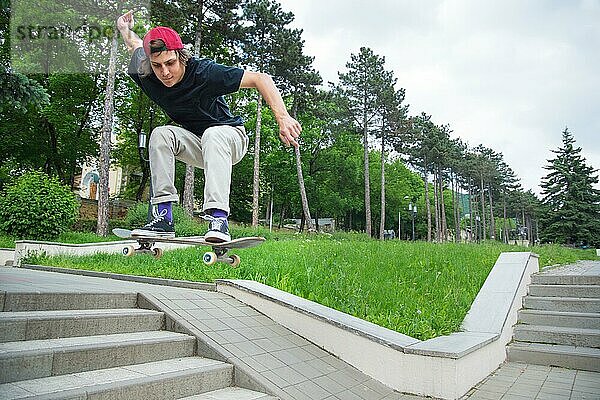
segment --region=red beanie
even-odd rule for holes
[[[143,44],[144,50],[147,56],[150,56],[151,53],[150,42],[154,40],[160,39],[165,43],[165,47],[158,49],[151,49],[155,52],[175,50],[179,50],[184,48],[182,41],[178,33],[174,30],[168,27],[160,26],[153,28],[147,32],[143,39]]]

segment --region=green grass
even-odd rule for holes
[[[158,261],[147,254],[126,258],[120,255],[100,254],[82,257],[66,256],[29,260],[47,265],[147,276],[207,282],[222,278],[255,280],[422,340],[458,331],[462,321],[500,253],[504,251],[529,251],[525,248],[494,243],[472,244],[436,244],[420,242],[378,241],[370,240],[359,234],[344,234],[311,236],[283,234],[270,234],[248,228],[236,228],[237,235],[267,234],[269,240],[261,246],[237,251],[242,258],[242,265],[237,270],[221,264],[207,267],[200,261],[205,248],[191,248],[168,252]],[[581,250],[565,249],[558,246],[543,246],[532,249],[540,254],[541,266],[572,262],[578,259],[596,259],[594,250]]]

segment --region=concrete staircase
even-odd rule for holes
[[[157,399],[216,400],[220,399],[263,400],[275,398],[262,393],[233,387],[234,368],[231,364],[196,356],[196,338],[182,333],[165,331],[165,315],[161,312],[137,308],[137,293],[94,294],[82,293],[4,293],[3,311],[0,315],[0,399],[7,399]]]
[[[532,277],[532,283],[529,287],[529,294],[524,298],[523,308],[519,313],[518,322],[514,331],[514,340],[508,347],[508,361],[546,365],[600,372],[600,276],[587,275],[565,275],[537,274]]]

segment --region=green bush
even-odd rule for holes
[[[66,186],[60,183],[57,178],[51,178],[40,171],[32,171],[24,174],[7,186],[0,197],[0,231],[20,239],[53,239],[69,229],[76,219],[78,214],[79,204],[74,193]]]

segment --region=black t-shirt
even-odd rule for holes
[[[134,51],[129,67],[128,73],[147,95],[163,109],[169,117],[186,129],[200,136],[209,127],[221,125],[242,126],[243,122],[241,117],[232,115],[222,96],[239,90],[244,70],[236,67],[230,67],[218,64],[208,59],[198,59],[193,57],[188,60],[184,75],[180,82],[171,87],[166,87],[153,73],[143,78],[139,77],[138,68],[141,62],[146,56],[142,46]]]

